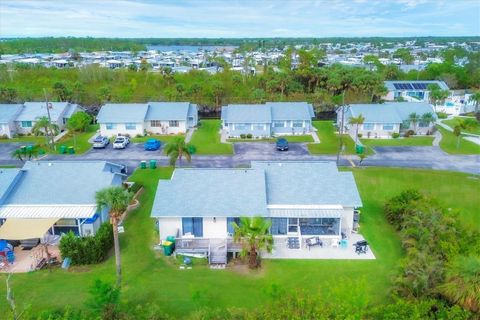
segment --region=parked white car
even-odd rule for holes
[[[125,149],[126,147],[129,143],[130,142],[128,137],[121,136],[117,136],[113,144],[113,148],[116,149]]]

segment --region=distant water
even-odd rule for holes
[[[224,49],[228,51],[234,50],[237,46],[201,46],[179,45],[170,45],[172,46],[164,45],[147,45],[147,49],[150,50],[156,50],[162,52],[167,52],[171,51],[176,52],[197,52],[200,50],[204,50],[213,51],[217,49]]]

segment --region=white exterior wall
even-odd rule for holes
[[[151,127],[151,123],[150,121],[146,121],[144,125],[147,132],[150,132],[158,134],[176,134],[185,133],[187,129],[186,125],[186,121],[179,121],[179,126],[177,127],[170,127],[169,125],[169,121],[161,121],[161,127]]]
[[[8,123],[0,124],[0,136],[6,135],[8,138],[12,138],[13,135],[15,130],[14,131],[14,127],[13,122]]]
[[[126,130],[125,123],[116,123],[116,128],[114,129],[108,130],[105,123],[101,123],[100,126],[100,135],[110,137],[119,135],[127,135],[127,134],[133,137],[137,135],[144,135],[144,127],[143,123],[136,123],[136,129],[134,130]]]
[[[203,237],[206,238],[227,238],[227,218],[223,217],[216,217],[214,222],[214,218],[206,217],[207,218],[203,218]]]
[[[400,131],[400,124],[394,124],[393,129],[391,130],[383,130],[383,124],[375,123],[373,129],[371,129],[367,130],[363,129],[363,125],[359,126],[358,134],[362,134],[362,138],[392,138],[392,133],[399,133]],[[355,125],[351,125],[348,129],[349,133],[355,136],[356,131],[356,127]],[[370,131],[370,137],[367,136]]]
[[[32,132],[32,128],[36,125],[34,124],[37,122],[32,120],[32,127],[26,128],[22,127],[21,124],[22,121],[15,121],[15,124],[14,124],[17,133],[26,134],[28,134]],[[64,127],[63,120],[63,112],[62,115],[59,117],[57,121],[52,121],[52,123],[57,125],[61,131],[62,130],[63,130],[65,126]]]
[[[342,215],[341,224],[341,228],[342,230],[346,230],[349,234],[353,228],[353,227],[354,207],[345,207]]]
[[[182,225],[182,219],[180,218],[157,218],[159,224],[159,228],[160,240],[164,240],[169,236],[176,236],[179,231],[181,235]]]

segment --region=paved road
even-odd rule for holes
[[[376,147],[376,154],[367,158],[363,161],[362,166],[406,167],[415,168],[424,168],[456,171],[480,174],[480,155],[460,156],[448,155],[438,147]],[[299,160],[309,161],[313,160],[336,161],[336,155],[310,155],[304,143],[291,143],[289,152],[277,152],[273,143],[234,143],[234,155],[210,156],[200,155],[194,156],[190,165],[196,167],[235,167],[248,166],[250,161],[275,160]],[[110,146],[105,149],[91,150],[82,155],[47,155],[44,160],[106,160],[118,162],[126,165],[131,169],[137,167],[140,161],[154,159],[161,165],[168,165],[168,158],[159,151],[145,151],[142,144],[132,144],[124,150],[115,150]],[[17,144],[0,144],[0,165],[22,165],[19,161],[11,160],[9,153],[19,145]],[[341,158],[340,165],[345,166],[351,166],[350,159],[358,165],[358,158],[354,156],[345,156]]]

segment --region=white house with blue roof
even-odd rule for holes
[[[427,103],[410,102],[388,102],[381,104],[352,104],[347,106],[344,111],[344,127],[350,134],[354,136],[356,132],[356,125],[348,123],[350,118],[362,115],[365,122],[358,127],[358,132],[364,138],[391,138],[393,133],[399,133],[409,130],[414,130],[416,135],[423,135],[432,133],[436,118],[433,106]],[[337,112],[337,126],[340,127],[342,120],[342,112],[340,108]],[[434,121],[427,123],[421,119],[424,114],[430,114]],[[417,123],[410,122],[410,114],[416,113],[420,119]]]
[[[121,104],[105,104],[101,109],[97,117],[97,121],[100,125],[100,133],[105,136],[128,135],[132,136],[141,135],[145,135],[145,133],[158,134],[179,134],[186,133],[187,130],[196,126],[198,122],[198,112],[197,105],[186,102],[149,102],[147,103]]]
[[[277,135],[298,135],[310,133],[313,129],[312,124],[312,120],[315,116],[313,106],[305,102],[268,102],[265,104],[233,104],[222,107],[221,113],[222,127],[228,137],[237,137],[250,134],[254,137],[269,137]]]
[[[67,102],[49,102],[48,105],[44,102],[26,102],[22,104],[0,104],[0,136],[4,135],[9,138],[11,138],[16,134],[30,134],[35,123],[40,117],[47,117],[50,112],[50,118],[52,123],[57,125],[61,131],[63,130],[69,118],[76,112],[82,110],[78,105]]]
[[[350,234],[354,228],[354,209],[363,206],[352,172],[339,172],[334,162],[321,162],[269,161],[267,162],[252,162],[251,168],[243,169],[218,169],[176,168],[170,180],[159,181],[151,213],[151,217],[157,220],[160,240],[164,240],[171,235],[176,238],[179,245],[185,244],[193,250],[202,250],[201,246],[209,248],[211,242],[224,241],[230,244],[233,232],[232,221],[239,222],[240,217],[262,216],[272,221],[270,233],[276,238],[297,238],[301,244],[307,238],[318,237],[324,240],[338,241],[344,236]],[[200,240],[200,249],[188,244],[192,240]],[[236,250],[233,246],[227,250]]]
[[[37,161],[35,162],[28,162],[20,169],[0,169],[0,239],[11,240],[24,240],[34,238],[40,238],[47,233],[58,235],[71,231],[80,236],[94,235],[101,223],[109,221],[108,210],[98,210],[95,200],[95,192],[107,187],[122,184],[126,177],[123,173],[124,166],[104,161]]]
[[[449,90],[449,88],[444,81],[434,80],[402,81],[393,80],[391,81],[384,81],[385,86],[388,92],[382,99],[389,101],[393,101],[401,99],[408,102],[429,102],[429,97],[430,91],[428,88],[429,85],[434,84],[438,85],[441,90]]]

